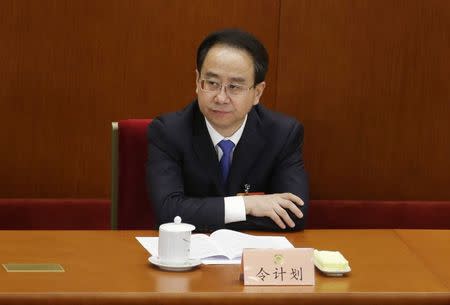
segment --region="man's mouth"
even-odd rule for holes
[[[212,109],[211,110],[212,112],[217,113],[224,114],[232,112],[227,110]]]

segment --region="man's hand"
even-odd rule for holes
[[[292,228],[296,225],[290,217],[286,210],[287,208],[299,218],[304,217],[298,206],[303,206],[303,201],[297,196],[291,193],[281,193],[283,194],[257,195],[244,196],[244,199],[246,214],[258,217],[262,217],[266,216],[271,218],[280,228],[285,229],[287,225]]]

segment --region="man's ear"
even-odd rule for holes
[[[197,95],[198,94],[198,90],[200,77],[200,74],[197,69],[195,70],[196,76],[196,87],[195,91]]]
[[[255,96],[253,105],[257,105],[259,102],[265,88],[266,84],[264,81],[256,85],[254,91],[255,89]]]

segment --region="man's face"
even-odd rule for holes
[[[253,88],[254,80],[254,67],[252,57],[245,51],[222,45],[214,45],[208,52],[202,66],[201,71],[196,71],[196,92],[200,109],[203,114],[217,131],[225,137],[231,136],[242,124],[247,113],[251,110],[252,106],[258,104],[265,86],[264,81]],[[201,80],[206,80],[209,82],[216,82],[222,84],[221,90],[217,92],[208,92],[201,89]],[[228,84],[238,85],[246,88],[253,87],[240,95],[231,95],[226,92],[225,87]]]

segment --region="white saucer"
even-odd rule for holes
[[[149,262],[157,266],[161,269],[169,271],[184,271],[192,269],[200,265],[201,264],[201,260],[197,259],[190,259],[187,261],[181,264],[170,264],[161,262],[158,257],[154,256],[152,256],[148,258]]]

